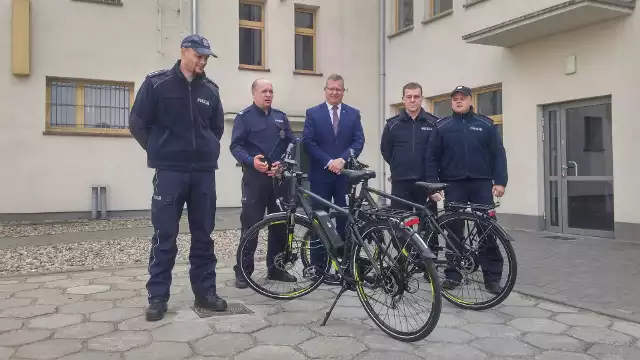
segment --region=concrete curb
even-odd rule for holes
[[[556,296],[546,294],[542,294],[525,290],[521,290],[516,286],[514,292],[527,296],[538,299],[556,303],[570,307],[592,312],[602,315],[608,316],[616,319],[640,324],[640,316],[633,313],[627,314],[610,310],[579,304],[569,302]]]

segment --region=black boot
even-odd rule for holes
[[[227,308],[227,302],[215,294],[211,294],[204,298],[196,297],[194,304],[194,306],[200,308],[211,311],[225,311]]]
[[[167,303],[161,300],[153,300],[147,309],[146,314],[146,321],[158,321],[163,319],[164,315],[167,310]]]
[[[297,282],[297,278],[294,276],[283,270],[275,268],[271,268],[268,270],[268,274],[267,279],[272,280],[284,282]]]

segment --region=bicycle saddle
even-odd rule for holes
[[[415,185],[424,188],[430,194],[443,190],[449,185],[445,183],[434,183],[420,182],[416,182]]]
[[[344,169],[339,173],[346,176],[349,181],[353,183],[357,183],[367,179],[371,179],[376,177],[376,175],[375,171],[371,170],[354,170]]]

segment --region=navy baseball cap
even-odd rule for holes
[[[463,86],[458,86],[451,92],[450,96],[453,97],[454,95],[454,94],[459,92],[465,95],[466,96],[472,96],[472,91],[469,87]]]
[[[217,56],[212,52],[209,41],[204,37],[199,35],[193,34],[194,35],[189,35],[184,38],[181,44],[181,48],[191,48],[195,50],[199,55],[205,55],[212,56],[217,58]]]

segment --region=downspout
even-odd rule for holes
[[[191,7],[192,5],[191,14],[191,28],[192,34],[197,34],[198,29],[197,28],[197,0],[191,0]]]
[[[381,119],[377,120],[379,136],[381,136],[384,129],[384,120],[386,117],[386,42],[386,0],[379,0],[379,26],[380,30],[379,37],[379,56],[378,60],[379,66],[379,102]],[[381,153],[379,158],[382,175],[380,178],[381,182],[381,190],[386,193],[386,180],[387,176],[386,171],[386,163]],[[383,201],[387,199],[379,199]]]

